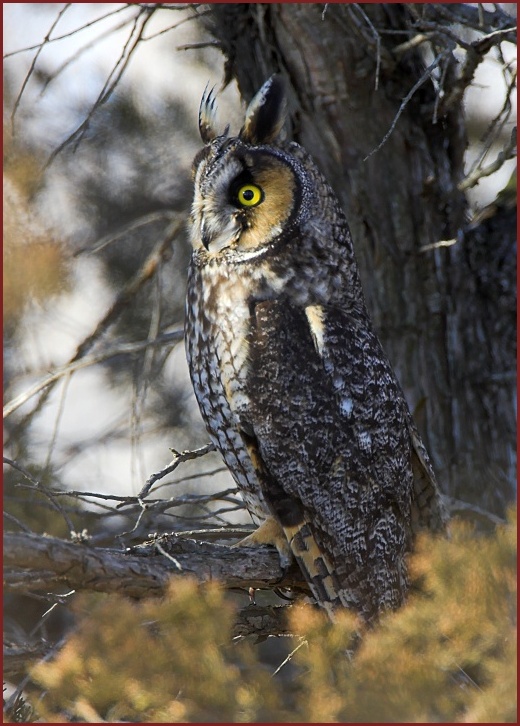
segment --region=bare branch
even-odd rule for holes
[[[75,34],[100,22],[107,18],[129,9],[128,5],[110,11],[107,13],[91,21],[84,23],[81,26],[62,35],[51,38],[47,38],[46,44],[51,44],[70,37]],[[26,47],[4,54],[4,60],[21,53],[37,50],[42,48],[42,43],[38,43],[38,44]],[[105,36],[103,35],[97,38],[95,42]],[[117,26],[118,30],[121,26]],[[129,22],[126,20],[125,24]],[[51,30],[48,35],[53,31]]]
[[[154,542],[130,548],[124,552],[111,549],[94,548],[88,545],[34,534],[7,532],[4,536],[5,587],[27,592],[48,591],[54,587],[122,594],[137,598],[163,595],[171,577],[195,576],[201,582],[220,580],[226,588],[250,588],[294,587],[308,591],[297,566],[284,576],[280,567],[278,554],[274,548],[241,548],[186,539],[175,535],[163,535],[156,540],[169,557],[157,553]],[[20,582],[21,572],[31,576]],[[182,569],[172,562],[170,556],[175,559]]]
[[[178,46],[177,45],[176,50],[183,51],[188,50],[205,48],[210,47],[221,49],[223,44],[218,41],[205,41],[203,42],[192,43]]]
[[[466,47],[466,56],[463,68],[459,78],[454,83],[449,94],[444,98],[443,108],[446,109],[459,106],[461,104],[465,90],[472,83],[476,70],[485,57],[493,43],[485,38],[474,43]]]
[[[100,363],[122,355],[132,355],[153,346],[176,343],[183,338],[184,330],[180,328],[169,333],[163,333],[155,339],[135,343],[119,344],[97,354],[73,362],[55,369],[53,373],[40,380],[27,390],[7,403],[4,408],[3,413],[4,419],[8,416],[31,398],[47,388],[62,378],[74,372]]]
[[[451,516],[459,512],[469,512],[485,519],[496,525],[506,525],[508,521],[474,504],[468,503],[455,498],[444,495],[443,498],[448,508]]]
[[[428,9],[443,17],[448,19],[451,23],[459,23],[467,27],[470,27],[477,31],[488,33],[496,29],[501,29],[514,30],[516,26],[516,20],[496,5],[493,13],[487,10],[480,12],[478,8],[470,6],[468,3],[457,3],[455,4],[446,4],[430,5]]]
[[[52,645],[45,640],[42,640],[36,643],[4,643],[3,650],[3,664],[4,678],[8,678],[20,674],[26,673],[29,666],[36,661],[40,660],[51,650]]]
[[[161,30],[149,36],[143,37],[142,40],[143,42],[155,39],[155,38],[175,29],[184,24],[196,20],[201,17],[210,13],[209,10],[196,15],[192,15],[179,21],[179,22]]]
[[[161,263],[170,258],[171,254],[171,244],[182,224],[180,220],[169,227],[162,240],[159,241],[141,267],[120,293],[112,306],[90,335],[78,347],[71,363],[83,357],[96,341],[119,316],[124,308],[132,302],[137,293],[156,273]]]
[[[97,340],[118,317],[127,306],[132,303],[137,293],[156,273],[161,263],[168,259],[171,254],[171,243],[174,239],[182,223],[178,221],[169,227],[163,238],[154,248],[139,270],[118,295],[117,299],[93,331],[78,347],[75,354],[69,361],[67,365],[58,369],[30,389],[9,402],[4,408],[3,414],[4,419],[24,403],[43,389],[47,389],[47,394],[58,380],[71,372],[95,363],[107,358],[105,353],[95,356],[88,360],[81,360],[92,347]],[[152,342],[146,341],[145,348]]]
[[[453,238],[448,240],[442,240],[422,246],[418,250],[419,253],[423,253],[437,249],[443,248],[450,247],[457,243],[460,240],[457,238]]]
[[[91,118],[98,108],[108,101],[124,73],[138,45],[143,39],[144,30],[155,12],[155,7],[147,7],[142,9],[134,20],[133,26],[128,38],[114,67],[109,74],[101,91],[84,120],[52,153],[45,164],[45,168],[49,167],[60,152],[74,141],[75,150],[89,127]]]
[[[238,612],[236,616],[232,631],[232,636],[237,639],[249,635],[253,634],[257,637],[265,637],[271,635],[294,635],[294,631],[290,630],[288,622],[289,620],[288,616],[291,610],[303,607],[299,605],[263,606],[251,604]]]
[[[196,479],[200,479],[204,477],[209,477],[214,475],[218,473],[222,473],[228,471],[227,467],[225,465],[212,469],[203,471],[188,475],[183,476],[180,478],[165,482],[155,488],[155,492],[159,491],[162,487],[177,485],[177,484]],[[227,491],[234,492],[238,491],[237,487]]]
[[[512,74],[507,86],[503,104],[499,112],[491,122],[480,140],[483,146],[468,172],[467,177],[471,176],[481,168],[483,162],[493,145],[500,136],[511,115],[513,108],[511,101],[511,95],[516,86],[517,74],[516,69]]]
[[[412,88],[403,100],[395,117],[388,131],[385,135],[382,140],[363,160],[365,162],[384,145],[394,130],[399,119],[407,104],[415,93],[424,83],[427,79],[431,77],[432,72],[442,59],[448,57],[448,51],[442,51],[427,68],[421,77]]]
[[[379,80],[381,61],[381,38],[379,34],[368,16],[365,12],[360,4],[354,2],[353,6],[360,14],[369,28],[373,38],[375,39],[376,45],[376,60],[375,83],[375,89],[377,92],[379,85]]]
[[[74,531],[74,526],[68,514],[57,500],[57,499],[53,491],[44,486],[31,475],[25,468],[8,458],[4,457],[3,463],[10,465],[21,473],[30,481],[32,486],[42,493],[49,501],[52,508],[60,514],[64,519],[71,535]]]
[[[148,479],[136,498],[139,500],[144,499],[149,492],[155,482],[172,472],[182,463],[189,460],[193,460],[202,457],[208,453],[216,450],[214,444],[210,443],[198,449],[190,451],[178,452],[173,449],[170,449],[174,456],[172,460],[168,465],[158,472],[154,474]]]
[[[21,465],[13,460],[3,456],[3,463],[10,466],[18,471],[23,474],[23,476],[35,486],[39,486],[39,483],[26,468]]]
[[[64,14],[70,6],[72,4],[68,3],[60,10],[56,18],[52,24],[47,34],[40,45],[32,61],[28,72],[22,84],[22,86],[15,101],[11,115],[11,125],[13,137],[15,133],[15,117],[26,87],[34,71],[36,64],[41,53],[46,44],[49,42],[50,36]]]
[[[399,44],[392,49],[392,53],[397,56],[403,55],[405,53],[411,50],[414,50],[425,42],[429,42],[435,37],[435,33],[431,32],[427,33],[419,33],[413,36],[411,39]]]
[[[473,187],[483,178],[492,174],[499,170],[507,160],[511,159],[516,157],[516,125],[511,134],[510,140],[498,154],[494,162],[485,167],[476,169],[462,180],[458,185],[459,190],[463,191]]]
[[[253,603],[236,612],[231,633],[233,639],[239,639],[251,635],[256,637],[281,636],[292,636],[296,635],[289,628],[289,620],[288,616],[291,610],[303,607],[296,604],[277,606],[260,606]],[[11,677],[25,673],[34,662],[49,658],[58,649],[64,644],[65,638],[55,645],[43,638],[35,643],[26,639],[16,642],[4,642],[3,655],[4,677]]]
[[[82,55],[98,45],[102,41],[126,27],[132,22],[132,18],[128,18],[110,28],[79,48],[46,78],[42,85],[40,96],[44,94],[51,83],[57,78],[70,66],[79,59]],[[81,30],[82,28],[77,29]]]
[[[23,531],[27,533],[32,533],[32,530],[24,523],[16,517],[8,512],[4,511],[3,513],[3,517],[14,524],[18,527]]]
[[[196,11],[201,4],[197,3],[176,4],[154,3],[135,3],[137,6],[145,9],[154,8],[166,10],[181,11],[187,9],[192,9]],[[207,14],[205,13],[200,13],[200,15]]]

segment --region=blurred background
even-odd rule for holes
[[[23,395],[36,383],[72,359],[135,276],[139,276],[150,254],[155,264],[153,279],[135,288],[106,328],[95,335],[87,354],[103,360],[61,377],[50,387],[31,396],[6,419],[6,456],[38,470],[38,478],[66,489],[135,496],[150,475],[171,461],[170,446],[180,451],[209,443],[189,384],[182,337],[185,280],[190,251],[185,228],[190,202],[190,165],[200,145],[197,120],[199,102],[206,83],[219,88],[223,80],[223,56],[215,47],[196,47],[205,40],[197,21],[198,7],[169,6],[150,15],[137,6],[117,4],[12,4],[4,6],[4,172],[4,389],[7,401]],[[215,453],[182,468],[183,485],[174,485],[174,494],[229,488],[233,483]],[[240,124],[241,103],[234,83],[219,98],[220,117]],[[139,349],[128,353],[118,349],[136,343]],[[133,53],[129,52],[140,33],[141,40]],[[219,470],[208,479],[203,472]],[[171,242],[163,242],[175,228]],[[49,42],[40,45],[51,29]]]

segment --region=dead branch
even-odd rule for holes
[[[500,169],[507,160],[512,159],[516,157],[516,125],[511,133],[510,140],[498,154],[495,160],[486,167],[476,169],[461,181],[457,187],[461,190],[465,190],[474,187],[481,179],[494,173]]]
[[[178,452],[174,449],[170,449],[173,455],[172,461],[164,468],[160,471],[151,475],[139,493],[137,498],[138,500],[142,499],[148,494],[154,483],[175,470],[181,463],[201,457],[208,453],[216,450],[214,444],[210,443],[200,448],[193,451]]]
[[[253,634],[257,637],[262,638],[271,635],[294,635],[294,631],[289,628],[288,617],[289,612],[294,608],[301,607],[301,605],[263,606],[252,604],[240,610],[236,615],[232,631],[233,638],[238,638]]]
[[[184,333],[182,327],[172,331],[158,335],[155,339],[142,341],[135,343],[123,343],[109,348],[97,354],[80,359],[57,368],[50,374],[41,379],[28,389],[17,396],[6,404],[3,411],[3,418],[7,417],[27,401],[62,378],[76,371],[99,364],[117,356],[128,355],[133,355],[141,352],[152,346],[163,346],[169,344],[174,344],[183,339]]]
[[[108,101],[127,68],[135,50],[143,39],[145,28],[150,21],[155,11],[154,7],[142,8],[135,17],[128,37],[123,47],[120,55],[97,98],[82,123],[51,153],[44,167],[49,167],[60,152],[70,144],[74,144],[73,148],[75,151],[89,127],[93,115],[98,108]]]
[[[276,550],[269,548],[236,548],[221,544],[184,539],[173,534],[163,535],[145,544],[122,551],[93,547],[85,543],[72,542],[43,535],[10,532],[4,535],[4,587],[20,594],[49,591],[60,586],[69,589],[121,594],[134,598],[162,596],[171,577],[193,576],[202,582],[218,580],[227,588],[271,588],[278,587],[307,590],[296,565],[284,577]],[[158,553],[157,542],[166,555]]]
[[[394,130],[402,113],[412,97],[431,75],[433,71],[442,60],[448,58],[448,51],[442,51],[427,68],[419,80],[415,84],[403,100],[395,116],[389,129],[381,141],[362,161],[365,162],[384,145]]]
[[[68,3],[60,10],[50,29],[40,45],[32,61],[28,72],[23,82],[12,109],[11,118],[11,129],[14,137],[15,129],[15,118],[17,111],[22,99],[23,95],[36,66],[39,57],[43,49],[48,42],[53,31],[71,4]]]
[[[506,29],[510,30],[513,36],[516,29],[516,21],[514,17],[506,12],[498,5],[494,6],[494,11],[485,10],[480,7],[473,7],[468,4],[462,3],[456,5],[450,4],[441,4],[428,6],[428,12],[433,13],[439,17],[443,17],[450,22],[460,23],[462,26],[470,27],[479,32],[490,32],[497,29],[501,30]],[[515,42],[513,38],[511,42]]]
[[[123,6],[110,11],[99,17],[91,21],[83,23],[80,27],[76,28],[61,35],[55,36],[51,38],[49,37],[52,31],[52,27],[51,29],[42,43],[24,47],[3,55],[4,60],[21,53],[28,52],[35,50],[40,52],[44,43],[47,45],[57,42],[70,37],[75,34],[83,31],[102,21],[103,21],[112,16],[128,10],[128,6]],[[57,22],[64,13],[64,9],[60,11],[60,17],[53,23],[53,27],[55,27]],[[118,25],[116,29],[121,29]],[[125,20],[125,24],[129,23]]]
[[[4,418],[8,416],[31,397],[41,390],[46,389],[45,394],[49,394],[56,382],[66,374],[83,367],[85,363],[84,358],[94,344],[119,317],[124,309],[131,303],[140,289],[154,277],[159,267],[171,257],[172,251],[172,243],[182,223],[178,220],[168,227],[163,237],[154,248],[141,267],[121,291],[113,304],[98,324],[93,332],[83,340],[72,357],[67,364],[35,385],[27,392],[21,394],[11,401],[4,407],[3,414]],[[96,357],[86,363],[91,366],[98,361]],[[41,400],[35,410],[39,410],[42,404]],[[150,341],[146,341],[146,345],[150,345]]]

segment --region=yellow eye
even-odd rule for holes
[[[263,201],[263,192],[261,188],[252,184],[247,184],[240,187],[237,192],[237,200],[239,204],[245,207],[252,207],[257,205]]]

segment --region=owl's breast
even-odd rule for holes
[[[206,400],[208,389],[213,386],[219,389],[219,394],[224,396],[232,414],[238,414],[246,402],[244,401],[248,362],[248,337],[250,316],[248,302],[249,297],[245,284],[235,272],[224,267],[192,265],[189,272],[186,318],[186,345],[190,371],[198,378],[202,377],[204,386],[195,392],[199,403]]]
[[[242,279],[232,270],[214,265],[197,265],[192,261],[188,277],[185,332],[185,341],[188,364],[195,395],[203,418],[213,442],[222,454],[244,496],[249,511],[261,518],[268,512],[260,491],[259,482],[242,437],[241,418],[249,406],[247,387],[249,346],[248,342],[249,322],[248,291]]]

